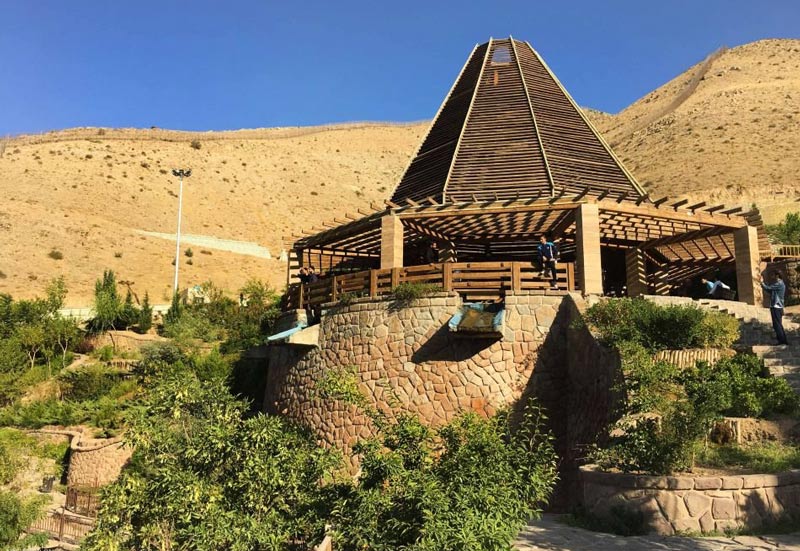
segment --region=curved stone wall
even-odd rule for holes
[[[759,474],[716,476],[655,476],[602,472],[591,466],[581,467],[584,506],[589,514],[601,518],[612,516],[615,508],[644,513],[645,521],[654,533],[669,535],[679,532],[719,532],[738,527],[755,528],[783,517],[800,515],[800,469],[772,475]]]
[[[75,438],[71,446],[67,482],[67,486],[83,486],[96,487],[111,483],[117,479],[123,466],[127,463],[132,454],[132,448],[125,445],[121,438],[89,440],[82,440]]]
[[[322,318],[318,349],[284,345],[269,347],[265,410],[282,413],[312,428],[327,443],[348,449],[357,439],[372,435],[370,421],[353,406],[334,401],[324,401],[314,395],[315,383],[331,368],[354,367],[361,390],[374,406],[391,415],[399,411],[415,413],[426,423],[436,425],[448,422],[461,411],[472,410],[490,416],[499,408],[514,403],[528,390],[536,395],[548,410],[558,407],[563,397],[566,373],[565,364],[566,332],[569,314],[563,306],[565,294],[537,295],[522,293],[506,298],[504,338],[467,338],[448,332],[447,322],[462,304],[457,294],[442,294],[414,301],[410,306],[402,307],[389,300],[359,299],[349,305],[333,308]]]

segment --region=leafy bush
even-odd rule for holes
[[[688,393],[690,399],[695,402],[702,400],[712,400],[716,401],[715,410],[720,415],[740,417],[758,417],[779,414],[793,414],[800,408],[800,399],[785,379],[765,375],[762,360],[753,354],[738,354],[731,358],[721,360],[712,365],[700,361],[695,368],[684,371],[680,378]]]
[[[95,400],[108,394],[120,378],[119,374],[108,370],[105,366],[94,364],[78,370],[69,371],[59,375],[59,379],[62,384],[62,398],[76,401]]]
[[[41,547],[47,543],[48,537],[43,534],[30,535],[20,538],[24,531],[38,518],[42,516],[45,503],[48,499],[43,496],[31,498],[25,498],[18,496],[14,493],[0,490],[0,549],[24,549]]]
[[[442,290],[441,287],[433,284],[429,284],[410,282],[405,282],[400,284],[392,290],[392,295],[395,300],[403,304],[407,304],[417,299],[425,297]]]
[[[557,478],[556,459],[551,436],[544,427],[545,416],[533,402],[529,403],[514,428],[506,411],[486,420],[473,413],[464,414],[438,430],[425,426],[414,416],[402,414],[392,421],[377,410],[358,389],[357,377],[353,368],[328,372],[316,385],[315,392],[320,398],[336,399],[359,407],[370,417],[379,431],[378,436],[356,444],[355,451],[362,454],[361,475],[355,483],[341,484],[337,491],[338,503],[333,516],[336,543],[345,550],[380,549],[432,550],[437,549],[506,549],[524,522],[540,512],[538,507],[548,499]]]
[[[542,427],[543,418],[537,408],[531,407],[517,430],[513,432],[505,413],[485,420],[472,413],[464,414],[438,431],[427,427],[414,417],[402,414],[395,423],[387,424],[379,437],[359,444],[356,450],[363,454],[362,473],[357,482],[341,489],[343,497],[333,516],[336,542],[343,550],[381,549],[434,550],[506,549],[524,522],[539,512],[538,508],[549,496],[556,479],[556,460],[550,437]]]
[[[800,244],[800,213],[791,212],[786,214],[785,218],[780,224],[767,226],[766,227],[767,232],[772,242],[782,244]]]
[[[800,406],[800,399],[784,379],[765,376],[762,361],[752,354],[740,354],[712,365],[700,361],[695,368],[681,370],[667,363],[653,360],[652,355],[640,344],[624,341],[617,346],[621,356],[624,380],[618,389],[624,397],[619,420],[610,427],[608,443],[593,452],[592,457],[602,468],[615,468],[625,471],[641,471],[660,475],[693,467],[696,442],[705,438],[716,420],[723,416],[754,416],[795,413]]]
[[[336,464],[335,454],[316,445],[310,434],[278,418],[261,415],[245,418],[246,404],[233,398],[219,380],[203,382],[186,370],[177,369],[167,373],[151,387],[127,435],[135,449],[131,463],[117,481],[104,490],[96,528],[83,545],[88,550],[161,548],[298,550],[309,548],[321,540],[331,504],[327,499],[327,490],[321,483]]]
[[[716,312],[706,312],[694,306],[673,305],[661,306],[645,299],[610,299],[601,301],[589,308],[585,317],[590,327],[597,331],[604,342],[613,346],[624,341],[637,343],[652,351],[701,347],[725,348],[730,346],[738,337],[738,322],[730,316]]]
[[[56,249],[52,249],[48,254],[48,257],[55,260],[59,260],[63,259],[64,256],[62,252]]]
[[[194,256],[194,253],[192,249],[191,248],[187,248],[184,253],[186,257],[190,258]]]
[[[201,149],[202,146],[200,141],[196,140],[192,140],[190,144],[191,148],[197,150]]]

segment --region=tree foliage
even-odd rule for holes
[[[152,550],[170,548],[205,550],[278,550],[303,549],[321,539],[329,504],[320,485],[336,463],[334,454],[316,445],[310,435],[278,418],[261,415],[245,418],[246,404],[233,398],[220,380],[202,381],[190,371],[178,368],[165,372],[149,390],[128,434],[135,451],[131,464],[117,481],[104,491],[97,528],[84,544],[86,549]]]
[[[776,225],[767,226],[766,228],[771,241],[775,243],[782,244],[793,245],[800,244],[800,213],[792,212],[787,214],[783,221]]]

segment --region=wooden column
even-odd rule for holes
[[[599,209],[597,204],[586,203],[580,205],[576,210],[576,258],[579,275],[579,284],[581,292],[585,295],[595,294],[601,296],[603,292],[602,281],[599,217]]]
[[[635,297],[647,294],[646,264],[643,251],[637,248],[632,248],[625,251],[626,281],[627,293],[629,297]]]
[[[738,300],[753,305],[762,305],[762,288],[752,279],[759,275],[759,252],[757,230],[752,226],[748,226],[734,230],[734,248],[737,282]]]
[[[381,220],[381,269],[386,269],[399,268],[403,266],[403,242],[404,232],[402,222],[397,216],[391,215],[386,215]]]

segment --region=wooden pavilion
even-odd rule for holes
[[[589,294],[667,294],[681,288],[685,282],[718,269],[735,268],[739,300],[753,304],[760,300],[760,288],[752,281],[760,260],[770,253],[759,211],[665,198],[651,199],[619,160],[536,51],[528,43],[510,39],[494,39],[475,47],[434,119],[418,151],[386,204],[347,215],[297,238],[291,246],[289,273],[289,307],[305,307],[336,299],[343,293],[378,295],[405,281],[431,282],[461,293],[468,299],[499,299],[508,291],[547,289],[549,283],[539,276],[535,261],[538,238],[545,233],[557,242],[562,253],[558,271],[558,289]],[[300,265],[316,265],[326,276],[313,285],[300,286],[291,280]]]

